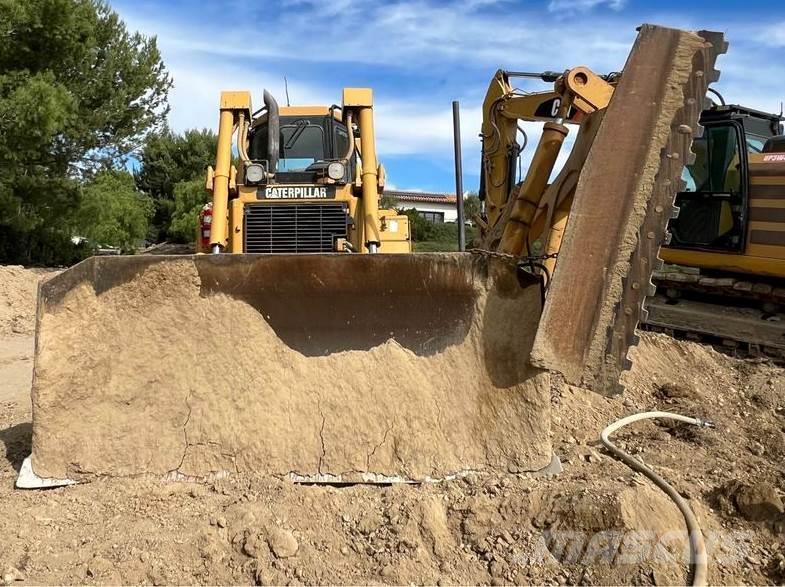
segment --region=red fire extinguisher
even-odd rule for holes
[[[212,220],[212,203],[206,203],[203,207],[200,213],[199,221],[200,225],[200,251],[209,251],[210,247],[211,228]]]

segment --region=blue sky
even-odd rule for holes
[[[157,36],[164,60],[174,79],[170,125],[177,131],[195,127],[216,128],[218,99],[221,89],[249,89],[257,106],[266,87],[283,103],[285,75],[293,105],[339,103],[343,86],[366,86],[374,88],[379,155],[388,172],[388,183],[400,189],[449,191],[453,190],[451,100],[461,100],[465,187],[475,190],[479,179],[479,147],[480,105],[489,81],[497,68],[532,71],[587,65],[599,72],[620,70],[635,36],[635,27],[645,22],[685,28],[723,31],[731,44],[728,54],[720,58],[721,81],[715,86],[729,101],[777,112],[785,95],[785,18],[780,17],[782,4],[771,1],[703,0],[454,0],[398,0],[387,2],[367,0],[170,0],[113,0],[112,5],[131,29]],[[534,82],[519,86],[527,91],[547,88]],[[529,127],[530,137],[536,139],[536,126]]]

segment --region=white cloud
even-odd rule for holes
[[[315,23],[323,22],[326,3],[319,0],[286,0],[266,26],[276,30],[275,39],[261,33],[262,16],[249,16],[231,27],[215,29],[210,18],[187,20],[167,12],[164,3],[142,13],[134,4],[119,12],[131,28],[159,36],[159,45],[175,82],[170,120],[174,129],[217,126],[219,93],[224,89],[250,89],[258,105],[263,87],[283,99],[283,71],[287,73],[293,104],[327,104],[339,102],[345,73],[370,85],[382,78],[389,83],[376,88],[376,125],[380,157],[415,158],[433,165],[434,173],[451,179],[452,145],[451,99],[461,99],[464,168],[469,189],[479,170],[479,130],[485,85],[498,67],[521,70],[558,69],[584,63],[600,72],[620,69],[635,37],[635,27],[646,19],[686,28],[713,28],[710,21],[696,24],[676,12],[656,18],[638,14],[625,19],[618,12],[626,0],[550,0],[551,19],[565,13],[558,21],[558,35],[547,23],[548,15],[513,6],[508,0],[459,0],[447,5],[430,0],[401,0],[389,6],[368,0],[335,0],[328,9],[340,15],[340,26],[319,27],[315,35]],[[721,59],[722,80],[718,87],[728,101],[776,111],[783,93],[781,83],[785,69],[771,54],[771,47],[785,46],[785,34],[781,25],[770,29],[738,22],[726,33],[731,42],[729,54]],[[539,136],[539,124],[526,125],[530,141],[523,160],[524,170]],[[247,13],[257,4],[255,0],[224,0],[232,2],[237,12]],[[314,70],[334,72],[315,81],[307,73]],[[584,14],[601,6],[615,11]],[[394,177],[395,183],[406,188],[406,179]],[[542,84],[524,89],[546,89]],[[570,20],[568,12],[581,13]]]
[[[402,0],[393,4],[372,3],[365,0],[338,0],[329,10],[340,9],[341,26],[320,27],[317,35],[313,25],[324,20],[324,3],[319,0],[288,0],[289,11],[279,13],[274,39],[259,32],[259,21],[249,17],[230,27],[215,29],[206,18],[203,22],[167,19],[166,14],[143,13],[130,6],[123,14],[130,27],[158,34],[162,46],[220,57],[239,59],[266,59],[279,62],[340,63],[388,66],[404,71],[435,67],[433,75],[457,74],[467,66],[495,67],[500,65],[551,68],[555,61],[574,55],[584,60],[591,55],[596,67],[618,67],[633,39],[636,22],[625,28],[613,22],[595,21],[588,29],[585,22],[560,22],[558,35],[546,26],[521,26],[511,30],[510,12],[520,23],[540,21],[544,16],[507,5],[509,0],[463,0],[444,5],[430,0]],[[505,6],[505,10],[490,10],[497,5]]]
[[[762,44],[773,47],[785,47],[785,21],[782,21],[763,26],[756,31],[756,35]]]
[[[596,7],[605,6],[613,10],[621,10],[626,3],[626,0],[550,0],[548,7],[548,11],[557,13],[568,14],[578,12],[586,12]]]

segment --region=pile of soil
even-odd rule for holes
[[[53,274],[53,270],[43,269],[31,269],[20,266],[0,266],[0,335],[21,334],[33,334],[35,326],[35,309],[37,288],[39,280]]]
[[[708,418],[718,424],[715,430],[652,422],[635,424],[616,435],[618,445],[656,468],[690,502],[703,527],[709,552],[709,581],[713,584],[782,583],[785,579],[783,492],[785,475],[785,370],[762,360],[737,360],[698,344],[642,332],[641,344],[632,351],[633,370],[625,375],[626,394],[611,399],[554,381],[551,387],[553,445],[565,468],[561,474],[542,478],[521,474],[477,474],[435,484],[317,486],[295,484],[284,478],[242,473],[208,483],[165,482],[155,478],[110,479],[54,490],[26,492],[13,489],[16,472],[31,446],[29,384],[0,397],[0,540],[0,581],[5,583],[156,584],[188,583],[241,584],[377,583],[382,584],[682,584],[687,578],[683,521],[672,503],[646,480],[606,454],[597,441],[601,428],[623,415],[655,408]],[[29,376],[31,365],[29,360],[11,359],[3,366]],[[0,349],[10,340],[25,340],[32,350],[32,337],[0,338]]]

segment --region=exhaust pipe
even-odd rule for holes
[[[273,96],[265,89],[263,95],[264,103],[267,109],[268,119],[268,139],[267,143],[268,163],[269,167],[268,172],[273,175],[277,172],[277,167],[279,159],[280,137],[279,107],[277,102]]]

